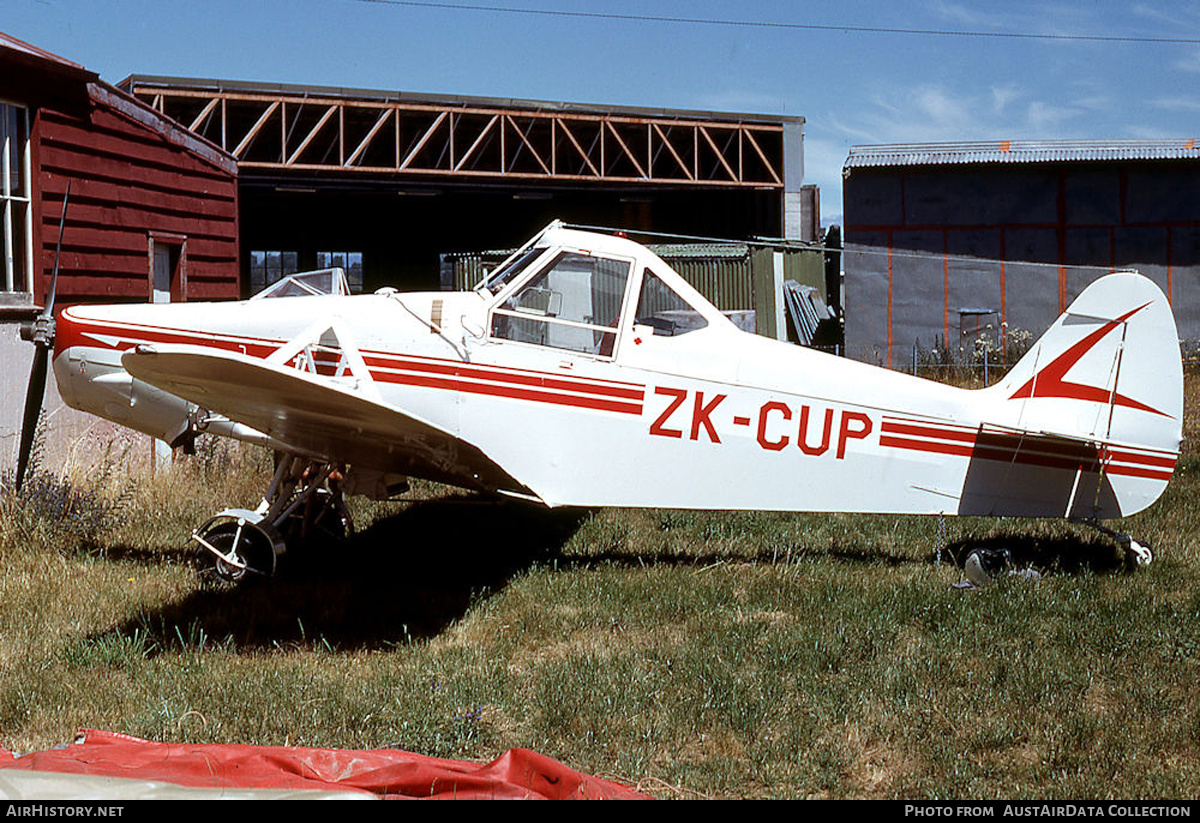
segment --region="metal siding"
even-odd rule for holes
[[[848,229],[852,219],[854,225],[872,226],[891,225],[901,225],[904,221],[903,185],[901,175],[897,174],[853,174],[845,179],[843,193]]]
[[[829,301],[825,282],[824,261],[824,254],[820,252],[814,253],[800,253],[785,254],[784,263],[784,280],[794,280],[801,284],[816,287],[827,305]]]
[[[886,363],[888,284],[887,234],[883,232],[860,232],[855,234],[855,241],[846,243],[843,258],[844,270],[854,276],[847,276],[844,285],[843,309],[847,355],[867,362]]]
[[[1079,295],[1087,285],[1100,276],[1112,270],[1112,231],[1106,228],[1096,228],[1080,229],[1066,229],[1066,263],[1064,267],[1067,280],[1066,291],[1066,298],[1069,302]]]
[[[1133,268],[1154,281],[1164,292],[1168,292],[1167,263],[1167,249],[1168,233],[1166,228],[1156,227],[1120,227],[1115,230],[1116,264],[1117,268]],[[1175,311],[1177,318],[1181,312]]]
[[[860,243],[885,255],[889,232],[895,241],[892,287],[893,359],[903,365],[915,338],[926,348],[947,326],[954,327],[959,303],[994,308],[998,277],[982,277],[985,270],[997,271],[1004,259],[1006,318],[1011,328],[1040,334],[1053,320],[1061,306],[1078,295],[1087,284],[1113,268],[1135,268],[1154,280],[1170,297],[1182,339],[1200,339],[1200,228],[1200,165],[1177,163],[1154,166],[1145,163],[1069,166],[1061,163],[1024,168],[868,169],[851,173],[845,189],[848,248]],[[886,339],[887,288],[877,259],[861,253],[846,255],[846,340],[851,356],[866,356]],[[944,275],[942,236],[949,253],[949,306],[936,285]],[[925,255],[920,259],[901,259],[908,254]]]
[[[1116,141],[997,141],[972,143],[871,145],[852,147],[845,165],[847,169],[879,167],[980,164],[1013,164],[1090,161],[1189,159],[1200,159],[1200,148],[1194,138],[1183,139]]]
[[[1073,169],[1066,177],[1065,186],[1066,199],[1065,216],[1068,225],[1115,225],[1121,221],[1121,172],[1118,168],[1101,167]]]
[[[1200,226],[1185,226],[1172,229],[1170,238],[1171,250],[1173,291],[1171,297],[1181,338],[1188,340],[1200,339],[1200,283]]]
[[[951,182],[951,174],[940,170],[923,170],[905,176],[905,198],[904,211],[907,225],[915,226],[938,225],[976,225],[993,221],[986,212],[995,207],[994,193],[988,193],[985,179],[967,170]]]
[[[1127,189],[1125,209],[1125,221],[1132,224],[1143,223],[1165,223],[1195,221],[1200,218],[1200,164],[1189,166],[1177,164],[1167,168],[1144,167],[1129,169],[1127,173]]]
[[[896,251],[892,259],[892,314],[893,362],[911,359],[912,342],[919,340],[921,346],[928,349],[944,336],[944,277],[941,263],[943,243],[942,231],[898,231],[892,235]]]
[[[952,232],[948,236],[949,268],[948,278],[949,282],[948,303],[950,332],[952,336],[960,327],[962,309],[990,309],[999,317],[1002,309],[1002,297],[1000,283],[1000,231],[993,229]],[[961,336],[958,345],[969,345],[970,341],[961,340]]]
[[[755,308],[751,265],[749,252],[744,250],[737,258],[688,258],[664,257],[665,261],[690,284],[694,287],[720,310],[742,310]]]

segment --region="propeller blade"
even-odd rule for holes
[[[15,489],[19,494],[27,472],[45,391],[48,361],[54,338],[54,319],[53,315],[66,213],[72,181],[68,180],[64,194],[51,283],[43,311],[27,331],[23,328],[21,336],[35,343],[34,355],[27,390],[18,457]]]
[[[54,260],[54,265],[50,287],[43,313],[44,317],[52,318],[55,300],[63,234],[65,226],[65,216],[71,188],[71,181],[67,180],[62,206],[62,212],[60,218],[60,224]]]
[[[15,484],[16,491],[19,493],[27,471],[45,390],[49,350],[38,345],[34,351],[34,357],[27,391],[21,435]]]

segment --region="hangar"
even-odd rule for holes
[[[844,168],[846,350],[850,356],[903,368],[917,352],[938,347],[951,354],[968,351],[980,334],[1002,348],[1018,329],[1039,335],[1091,280],[1114,269],[1133,268],[1154,279],[1170,299],[1182,339],[1200,339],[1200,147],[1192,140],[957,143],[852,147]]]
[[[243,266],[247,290],[292,271],[344,262],[364,290],[390,284],[405,289],[438,289],[440,255],[503,248],[520,242],[553,219],[630,229],[737,238],[759,235],[815,241],[820,228],[815,187],[803,186],[803,118],[609,106],[135,75],[119,84],[130,94],[230,153],[238,162]]]

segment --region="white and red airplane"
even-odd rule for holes
[[[222,578],[271,573],[290,539],[322,515],[340,524],[343,492],[387,496],[413,476],[554,505],[1060,517],[1094,521],[1131,515],[1155,502],[1172,476],[1181,443],[1182,373],[1174,319],[1162,291],[1140,274],[1119,271],[1094,281],[999,384],[980,390],[960,389],[742,332],[654,253],[623,237],[575,230],[554,222],[468,292],[349,294],[338,270],[293,276],[242,303],[72,305],[56,320],[53,367],[61,396],[71,405],[178,445],[205,431],[266,445],[286,456],[259,510],[226,510],[196,531],[200,552]],[[1142,563],[1150,551],[1119,535]]]

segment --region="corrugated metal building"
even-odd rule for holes
[[[33,346],[18,338],[18,322],[33,317],[45,297],[53,267],[64,193],[70,183],[70,198],[63,237],[57,305],[87,301],[136,301],[229,298],[239,294],[237,165],[230,155],[71,61],[0,33],[0,247],[4,251],[0,298],[0,358],[5,398],[0,406],[0,437],[19,429]],[[52,412],[60,403],[51,386],[47,406]]]
[[[1155,280],[1170,298],[1183,339],[1200,339],[1200,334],[1200,161],[1200,148],[1193,139],[1152,141],[963,143],[938,145],[861,146],[852,148],[844,169],[846,347],[850,356],[896,366],[912,361],[913,349],[945,345],[952,353],[981,333],[995,335],[1000,344],[1017,329],[1039,335],[1090,281],[1113,269],[1134,268]]]

